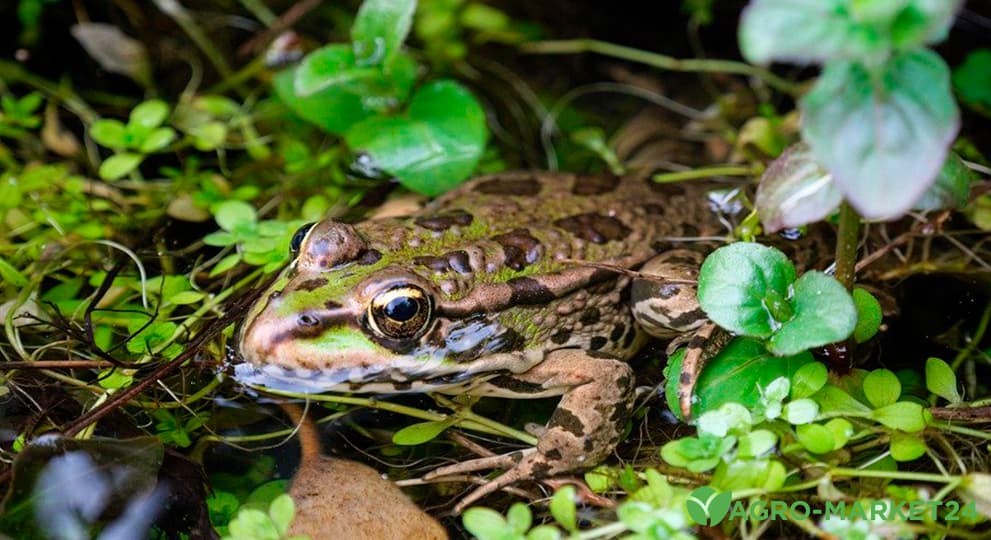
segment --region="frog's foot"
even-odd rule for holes
[[[536,448],[497,456],[481,458],[439,469],[428,474],[426,479],[493,468],[507,469],[504,473],[469,494],[453,509],[457,513],[486,495],[519,481],[536,480],[598,464],[610,454],[618,443],[632,406],[634,382],[631,368],[624,362],[603,354],[575,349],[564,349],[549,353],[542,363],[527,372],[512,376],[522,384],[517,388],[532,388],[534,394],[563,393],[562,398],[539,439]]]
[[[705,322],[688,341],[687,349],[682,360],[677,389],[679,407],[682,418],[686,421],[691,419],[694,389],[701,372],[708,360],[717,355],[732,339],[733,335],[711,322]]]

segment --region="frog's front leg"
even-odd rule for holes
[[[691,406],[696,382],[706,362],[727,345],[732,336],[709,321],[699,305],[697,298],[697,278],[704,257],[702,253],[686,249],[678,249],[663,253],[647,262],[640,270],[641,277],[635,278],[631,293],[631,309],[637,322],[648,334],[661,338],[673,338],[668,353],[687,342],[688,346],[682,361],[678,384],[678,398],[681,415],[686,420],[691,417]]]
[[[632,370],[626,363],[609,356],[578,349],[564,349],[550,352],[540,364],[526,372],[512,376],[516,381],[534,386],[534,394],[545,395],[564,394],[534,449],[493,457],[476,459],[437,469],[427,475],[426,479],[462,474],[496,467],[509,470],[468,494],[453,510],[458,513],[484,496],[519,481],[538,479],[568,472],[598,463],[605,459],[617,445],[632,406],[634,385]]]

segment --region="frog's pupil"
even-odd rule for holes
[[[294,234],[290,242],[290,252],[294,255],[298,253],[309,229],[313,227],[314,223],[309,223],[300,227]]]
[[[419,310],[419,306],[416,301],[409,297],[398,297],[391,300],[385,307],[385,314],[392,320],[403,322],[407,321],[415,317]]]

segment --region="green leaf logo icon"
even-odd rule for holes
[[[729,510],[732,499],[731,491],[719,492],[710,486],[703,486],[692,491],[686,501],[687,510],[691,518],[697,523],[701,525],[713,526],[721,522]]]

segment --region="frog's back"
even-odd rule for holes
[[[364,222],[356,226],[375,249],[409,259],[424,278],[441,274],[472,274],[476,283],[489,275],[495,280],[528,275],[548,275],[578,260],[630,267],[641,263],[669,245],[665,239],[723,235],[725,230],[709,207],[706,196],[712,185],[694,184],[659,185],[644,178],[609,175],[578,175],[566,173],[521,171],[480,177],[439,198],[410,218]],[[454,292],[450,283],[446,292]]]

